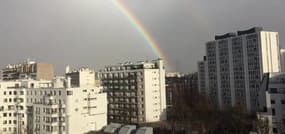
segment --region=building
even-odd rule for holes
[[[52,64],[42,63],[37,63],[28,59],[27,60],[20,64],[10,64],[5,67],[1,72],[2,72],[2,80],[6,81],[11,80],[24,79],[31,78],[29,79],[42,80],[52,80],[54,76],[54,71],[53,66]]]
[[[23,79],[10,81],[0,81],[0,133],[6,134],[19,133],[52,134],[71,134],[86,133],[90,131],[96,131],[101,129],[107,125],[107,94],[102,92],[101,88],[94,86],[79,86],[73,87],[71,84],[71,77],[55,77],[52,81],[46,80]]]
[[[198,97],[197,91],[198,89],[198,75],[197,73],[189,74],[185,74],[174,72],[170,73],[167,73],[166,76],[166,96],[167,112],[170,113],[166,115],[168,115],[168,119],[172,118],[170,112],[171,114],[172,107],[176,104],[180,104],[180,100],[182,99],[186,99],[184,101],[191,105],[191,103],[198,103],[196,99],[198,99],[195,97]]]
[[[281,70],[283,72],[285,72],[285,49],[281,49],[280,52],[280,56]]]
[[[175,72],[171,73],[167,73],[166,76],[166,101],[167,109],[170,109],[173,105],[174,98],[173,93],[175,89],[179,90],[179,89],[183,88],[183,86],[181,78],[183,75],[183,74]]]
[[[283,72],[281,73],[268,73],[264,74],[263,79],[261,83],[261,87],[259,93],[259,102],[258,117],[261,119],[267,119],[269,123],[270,133],[275,134],[284,134],[285,132],[285,73]]]
[[[77,70],[72,70],[72,72],[69,66],[67,66],[66,69],[66,77],[70,77],[71,79],[71,86],[75,87],[86,86],[95,86],[99,87],[100,85],[100,81],[97,75],[98,75],[94,70],[87,68],[81,68]]]
[[[205,92],[214,106],[223,109],[234,106],[239,106],[243,107],[249,111],[256,111],[257,107],[257,96],[261,80],[263,73],[272,72],[281,72],[280,57],[280,53],[279,36],[277,32],[273,32],[265,31],[261,28],[256,27],[251,29],[243,31],[239,31],[236,33],[229,33],[219,36],[215,36],[215,40],[206,43],[206,58],[198,64],[199,76],[199,87],[201,92]]]
[[[208,84],[209,86],[208,81],[208,72],[207,68],[208,69],[206,56],[204,56],[204,60],[199,62],[198,63],[198,89],[200,94],[204,96],[207,96],[209,94],[209,90],[207,89],[209,89]]]
[[[149,61],[143,62],[133,63],[129,62],[122,64],[111,66],[104,67],[106,68],[101,71],[101,77],[103,89],[108,93],[108,123],[114,122],[115,123],[121,123],[138,124],[150,122],[155,122],[159,121],[166,120],[166,113],[165,78],[165,70],[164,65],[162,60],[153,60],[155,61],[147,62]]]
[[[174,72],[176,73],[167,73],[166,76],[166,97],[167,107],[170,108],[173,104],[177,98],[175,98],[175,94],[179,93],[186,94],[190,94],[194,92],[192,91],[198,90],[198,82],[197,73],[191,74],[185,74]]]

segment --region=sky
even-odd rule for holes
[[[127,19],[110,0],[0,0],[0,68],[10,63],[18,63],[28,58],[43,62],[54,64],[57,73],[62,73],[67,64],[75,68],[80,67],[89,67],[98,70],[107,65],[111,65],[127,61],[133,61],[150,60],[158,58],[145,42],[144,38],[135,30]],[[197,61],[201,60],[205,53],[205,42],[212,40],[216,34],[222,34],[239,30],[244,30],[256,26],[262,27],[266,30],[279,32],[281,47],[285,46],[285,0],[122,0],[127,6],[132,13],[136,16],[159,45],[172,67],[170,71],[189,72],[193,72],[197,71]]]

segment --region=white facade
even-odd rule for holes
[[[230,33],[215,37],[215,40],[206,43],[206,60],[198,63],[199,79],[199,83],[200,91],[206,92],[214,106],[223,109],[229,107],[238,105],[243,107],[250,111],[256,111],[257,107],[257,95],[263,73],[270,72],[281,72],[280,57],[280,52],[279,37],[277,32],[273,32],[263,31],[262,28],[253,28],[245,31],[239,31],[236,33]]]
[[[26,109],[27,111],[26,104],[26,99],[25,90],[17,88],[20,86],[20,82],[0,82],[0,133],[6,134],[15,133],[19,131],[22,132],[23,133],[27,131],[27,124],[26,119],[27,121],[27,116],[25,113]],[[21,129],[19,130],[17,128],[18,125]]]
[[[66,77],[70,77],[71,79],[71,86],[74,87],[91,86],[99,86],[97,85],[96,85],[96,81],[95,77],[96,73],[94,70],[87,68],[81,68],[77,70],[73,70],[71,71],[69,66],[67,66],[66,69]]]
[[[285,49],[281,49],[280,52],[280,58],[281,68],[282,72],[285,72]]]
[[[285,132],[285,73],[269,73],[264,75],[259,93],[259,108],[258,117],[261,119],[268,119],[269,123],[270,131],[271,134],[284,134]]]
[[[102,92],[99,87],[93,86],[89,86],[71,87],[71,79],[59,77],[52,81],[22,80],[0,82],[0,134],[11,134],[20,130],[22,133],[51,134],[55,133],[70,134],[74,134],[85,133],[89,131],[96,131],[102,129],[102,127],[107,125],[107,94]],[[15,108],[18,107],[18,110]]]
[[[166,120],[166,102],[165,79],[165,71],[164,66],[162,60],[155,60],[151,62],[128,63],[119,65],[105,67],[105,69],[101,72],[102,82],[104,90],[108,92],[108,122],[125,123],[129,123],[134,124],[138,123],[155,122],[163,120]]]

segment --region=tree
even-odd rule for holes
[[[255,127],[255,132],[256,130],[258,134],[267,134],[272,133],[270,131],[269,122],[268,118],[264,118],[266,119],[256,119],[254,123]]]

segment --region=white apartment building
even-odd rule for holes
[[[158,60],[134,63],[129,62],[122,64],[111,66],[104,67],[106,68],[101,71],[101,75],[102,85],[104,89],[108,94],[108,123],[114,122],[115,123],[123,123],[136,124],[166,120],[166,100],[165,77],[165,70],[164,65],[162,60],[158,59]]]
[[[281,73],[270,73],[264,74],[259,93],[259,102],[258,117],[261,119],[267,119],[269,122],[270,134],[284,134],[285,132],[285,73],[283,72]]]
[[[71,78],[57,77],[52,81],[37,80],[25,79],[27,80],[4,81],[0,81],[0,134],[10,134],[19,132],[23,133],[48,134],[73,134],[86,133],[90,131],[96,131],[107,125],[107,94],[102,92],[100,88],[93,85],[76,87],[71,86]]]
[[[281,72],[280,57],[280,53],[279,36],[277,32],[262,31],[262,28],[253,28],[245,31],[239,31],[236,33],[228,33],[224,35],[215,36],[215,40],[206,43],[206,57],[203,61],[198,63],[199,79],[199,90],[202,92],[206,92],[214,106],[223,109],[229,107],[238,105],[243,107],[250,111],[256,111],[257,107],[257,95],[263,73],[270,72]]]

